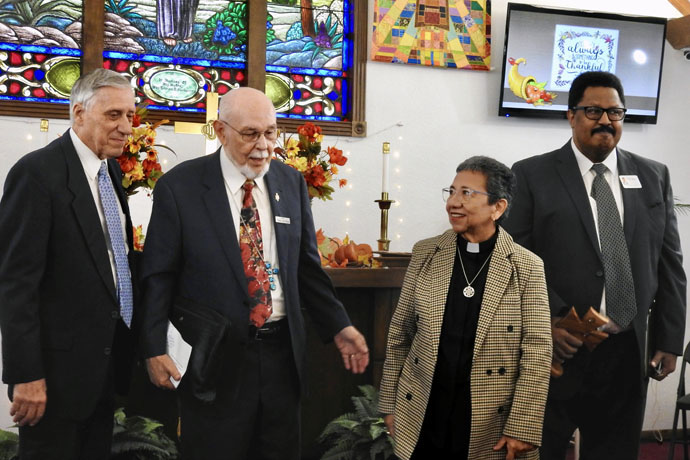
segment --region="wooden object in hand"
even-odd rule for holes
[[[590,352],[594,350],[602,341],[608,337],[607,333],[598,329],[608,323],[608,319],[591,307],[581,320],[574,307],[572,307],[568,314],[557,322],[554,327],[562,328],[583,342]],[[552,362],[551,373],[552,377],[560,377],[563,373],[563,369],[562,364],[554,359]]]

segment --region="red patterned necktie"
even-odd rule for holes
[[[255,184],[253,180],[248,180],[243,184],[244,194],[241,212],[241,221],[239,242],[244,269],[248,285],[248,290],[251,304],[250,323],[260,329],[272,313],[272,302],[270,288],[269,274],[263,256],[263,248],[261,224],[257,207],[252,195],[252,190]]]

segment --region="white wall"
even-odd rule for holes
[[[566,120],[505,119],[497,116],[498,93],[507,1],[495,0],[492,5],[492,39],[495,68],[488,73],[369,62],[367,66],[367,119],[369,136],[363,139],[327,138],[324,145],[336,144],[349,154],[349,162],[342,170],[342,176],[350,181],[351,187],[335,191],[333,202],[314,201],[313,209],[316,226],[323,228],[327,235],[342,237],[347,233],[358,243],[368,243],[375,248],[379,232],[379,212],[374,200],[380,198],[381,174],[381,143],[390,140],[392,148],[391,198],[397,201],[390,213],[391,251],[410,251],[414,241],[440,233],[448,227],[440,192],[441,188],[451,183],[456,165],[468,156],[476,154],[490,155],[509,165],[517,160],[560,147],[571,135]],[[626,124],[620,145],[624,148],[664,163],[670,167],[675,194],[685,202],[690,202],[690,165],[685,156],[690,153],[685,143],[690,109],[690,62],[667,44],[664,64],[658,125]],[[52,139],[67,128],[66,121],[51,121],[50,133],[43,135],[38,131],[38,121],[0,117],[0,132],[4,134],[4,144],[0,151],[0,183],[18,157]],[[539,4],[631,14],[674,17],[679,14],[665,1],[646,2],[581,0],[576,2],[561,0],[539,0]],[[670,428],[677,378],[675,374],[663,382],[650,384],[645,430]],[[159,138],[178,152],[178,159],[168,157],[171,164],[200,154],[204,149],[203,142],[195,136],[174,135],[168,126],[160,129]],[[679,215],[679,226],[686,255],[690,250],[690,216]],[[146,197],[135,199],[134,210],[140,223],[145,223],[147,210]],[[2,418],[5,411],[0,404],[0,427],[11,425],[11,420]]]

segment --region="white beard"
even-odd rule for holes
[[[232,156],[229,157],[232,163],[236,166],[243,176],[249,179],[253,180],[261,178],[269,171],[271,161],[267,162],[260,172],[255,171],[246,163],[242,165],[238,165]]]

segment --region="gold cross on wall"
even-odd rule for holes
[[[218,93],[214,92],[208,92],[206,96],[206,123],[179,122],[175,122],[174,129],[174,133],[191,134],[202,134],[205,138],[206,154],[214,153],[218,148],[218,141],[213,126],[213,122],[217,119],[218,113]]]

